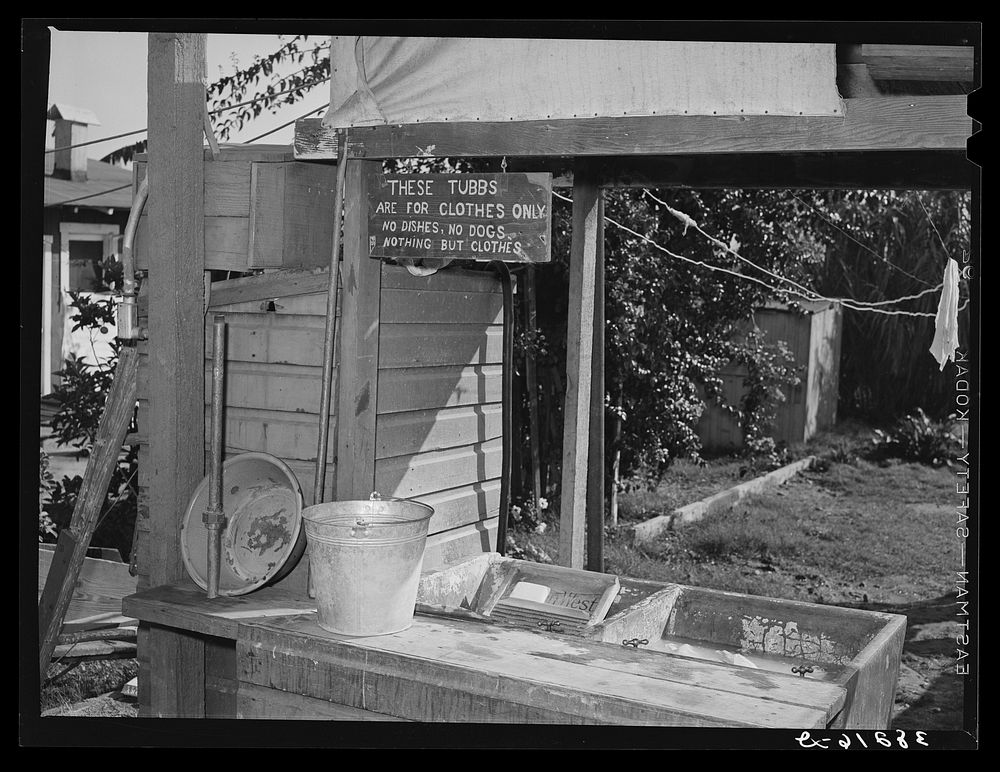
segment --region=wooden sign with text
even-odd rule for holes
[[[368,204],[369,256],[373,258],[440,258],[537,263],[551,260],[551,173],[512,173],[507,174],[435,174],[377,175],[369,193]]]

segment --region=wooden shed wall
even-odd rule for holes
[[[835,424],[837,408],[842,310],[838,304],[805,314],[776,309],[761,309],[755,312],[756,325],[770,342],[785,341],[793,356],[795,365],[801,367],[799,386],[785,389],[786,401],[778,406],[772,435],[775,440],[792,444],[806,441],[819,430]],[[714,449],[742,447],[742,431],[735,416],[711,403],[706,409],[698,425],[698,433],[704,447]],[[733,365],[722,370],[723,398],[728,404],[737,405],[745,390],[746,367]]]
[[[799,375],[800,381],[798,386],[784,389],[786,401],[777,408],[773,436],[777,441],[792,443],[804,441],[816,431],[814,402],[818,399],[808,375],[811,356],[811,344],[812,314],[806,315],[783,310],[763,309],[755,312],[756,323],[768,342],[784,341],[792,353],[794,365],[798,367],[804,366]],[[808,417],[811,412],[814,416],[811,425]]]
[[[809,364],[809,390],[817,396],[809,404],[810,411],[807,420],[812,421],[816,430],[836,425],[839,388],[839,368],[841,349],[843,308],[837,305],[826,311],[812,316],[810,357]]]
[[[493,550],[498,519],[501,465],[502,299],[499,280],[493,274],[451,269],[429,277],[413,277],[401,267],[383,265],[375,460],[376,488],[381,495],[415,498],[435,507],[424,566],[431,567],[469,553]],[[319,415],[327,271],[280,272],[213,284],[206,324],[205,435],[209,438],[213,315],[221,312],[227,320],[225,456],[259,450],[280,457],[297,476],[307,506],[312,502]],[[148,531],[149,439],[143,431],[148,413],[147,343],[141,342],[139,372],[139,465],[140,507],[138,556],[141,588],[145,586],[144,553]],[[328,501],[336,498],[336,398],[332,405],[325,487]]]
[[[382,273],[379,381],[377,400],[375,482],[381,495],[415,498],[435,508],[423,566],[433,567],[470,554],[494,549],[499,514],[502,449],[501,399],[503,310],[500,280],[492,273],[447,269],[429,277],[414,277],[401,267],[384,265]]]

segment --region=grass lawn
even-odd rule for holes
[[[856,465],[834,464],[825,471],[805,471],[772,492],[743,500],[732,512],[721,513],[664,534],[658,541],[641,549],[632,546],[627,527],[608,531],[605,546],[605,570],[611,573],[659,581],[684,583],[752,594],[838,604],[867,603],[901,603],[954,591],[955,572],[959,566],[959,541],[955,538],[954,477],[950,470],[900,463],[883,467],[859,460]],[[518,543],[529,542],[556,560],[558,553],[558,523],[552,523],[543,534],[514,533]],[[667,506],[651,512],[669,511]]]

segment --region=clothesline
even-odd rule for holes
[[[648,189],[643,189],[644,193],[658,203],[664,206],[668,211],[685,225],[685,231],[691,227],[711,242],[719,246],[745,263],[780,281],[786,282],[803,292],[816,296],[810,299],[831,302],[843,302],[843,299],[829,298],[823,296],[792,280],[774,273],[744,257],[731,246],[704,231],[690,216],[675,209],[661,199],[652,194]],[[930,293],[940,291],[943,286],[943,282],[917,294],[883,301],[868,301],[850,300],[850,302],[859,306],[874,307],[893,304],[918,298]]]
[[[863,250],[871,255],[874,259],[884,263],[889,267],[905,275],[913,280],[930,287],[930,283],[918,277],[893,263],[883,256],[879,255],[876,251],[856,238],[844,228],[841,227],[827,217],[811,203],[792,193],[792,197],[804,205],[809,207],[818,217],[830,226],[845,236]]]
[[[605,221],[651,245],[656,249],[676,259],[714,271],[723,273],[761,285],[777,295],[792,295],[810,301],[838,302],[849,309],[889,315],[900,315],[930,318],[934,318],[936,314],[928,312],[907,311],[899,309],[886,309],[879,306],[910,300],[943,288],[941,284],[915,295],[883,301],[858,301],[848,298],[828,298],[805,288],[793,281],[772,272],[743,257],[734,249],[702,230],[692,218],[660,201],[676,216],[689,227],[693,227],[702,235],[734,255],[747,264],[779,280],[789,283],[798,289],[774,286],[761,279],[675,253],[660,244],[654,240],[605,215]],[[572,203],[572,199],[557,192],[553,191],[553,196]],[[959,310],[963,309],[969,304],[967,299]]]

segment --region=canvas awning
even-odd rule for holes
[[[836,86],[835,44],[726,42],[384,37],[332,37],[331,64],[331,106],[324,120],[325,128],[432,122],[521,121],[602,117],[662,115],[843,115],[843,104]]]

